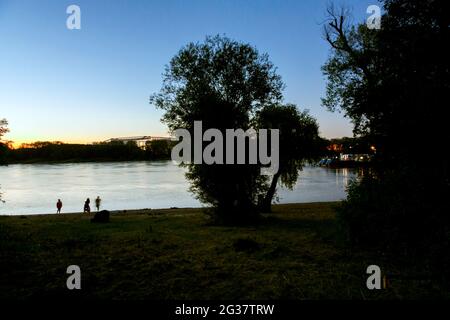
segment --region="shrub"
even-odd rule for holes
[[[387,253],[418,258],[422,262],[443,275],[448,272],[450,264],[448,252],[450,252],[450,225],[448,215],[448,205],[445,200],[444,190],[445,186],[437,186],[435,180],[429,181],[419,174],[411,175],[409,171],[405,169],[400,173],[388,173],[381,178],[371,174],[365,175],[359,180],[352,181],[348,188],[348,197],[337,210],[339,222],[348,240],[353,245],[369,246],[376,247]]]

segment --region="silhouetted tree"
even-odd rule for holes
[[[191,43],[182,48],[166,68],[162,88],[159,94],[152,95],[151,103],[165,111],[162,121],[167,124],[170,130],[183,128],[193,133],[194,120],[202,120],[204,129],[215,128],[224,133],[228,128],[248,130],[255,112],[263,107],[281,101],[283,84],[273,65],[269,60],[267,54],[261,54],[252,46],[234,41],[224,36],[208,37],[203,43]],[[218,221],[238,223],[246,221],[253,221],[257,216],[256,206],[257,200],[266,190],[266,177],[261,176],[259,165],[197,165],[190,163],[186,165],[188,170],[187,177],[191,183],[191,191],[203,202],[215,206],[214,216]]]
[[[2,138],[8,131],[9,131],[7,127],[8,125],[8,123],[6,119],[0,119],[0,142]]]
[[[0,119],[0,165],[4,164],[6,161],[6,154],[9,150],[8,144],[7,143],[3,143],[2,140],[3,136],[9,131],[7,127],[8,125],[8,121],[7,123],[6,119]],[[4,202],[2,200],[2,194],[0,191],[0,202]]]
[[[315,119],[306,111],[300,112],[295,105],[289,104],[287,105],[271,105],[264,108],[258,113],[257,118],[258,127],[263,128],[272,128],[280,130],[280,149],[279,170],[273,176],[268,190],[261,203],[261,209],[265,212],[270,212],[272,201],[276,192],[276,188],[279,181],[285,188],[292,189],[298,180],[299,172],[302,170],[305,163],[314,161],[320,156],[323,145],[318,133],[318,125]]]
[[[360,184],[353,184],[349,191],[349,196],[340,215],[347,224],[352,241],[384,244],[386,249],[402,247],[401,252],[421,251],[439,260],[435,265],[446,266],[444,248],[448,248],[449,216],[450,208],[446,199],[449,193],[449,157],[436,154],[447,142],[447,121],[445,104],[450,90],[449,56],[450,28],[449,1],[430,0],[425,1],[385,0],[382,21],[380,30],[370,30],[364,25],[349,25],[346,11],[337,11],[330,8],[328,22],[325,27],[325,37],[332,49],[332,55],[322,69],[328,78],[326,96],[322,103],[331,110],[341,109],[355,124],[355,134],[365,136],[376,148],[376,166],[371,175],[366,175]]]

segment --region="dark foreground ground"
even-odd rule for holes
[[[223,227],[208,225],[207,217],[198,209],[143,210],[114,213],[109,224],[92,224],[88,215],[75,214],[10,217],[0,217],[0,299],[61,298],[74,296],[85,299],[394,299],[449,298],[449,294],[431,279],[408,279],[418,274],[425,275],[418,262],[399,261],[380,252],[348,247],[341,241],[333,208],[336,203],[274,205],[274,213],[265,216],[262,224],[256,227]],[[371,264],[379,265],[390,281],[387,289],[369,291],[366,286],[366,268]],[[66,287],[66,267],[77,264],[81,268],[82,290],[69,291]]]

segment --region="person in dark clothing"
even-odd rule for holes
[[[97,211],[99,211],[101,204],[101,198],[98,196],[95,201],[95,203]]]
[[[84,213],[90,213],[91,209],[90,211],[90,200],[88,197],[86,201],[85,200],[84,209]]]
[[[61,200],[59,198],[56,205],[57,209],[57,213],[61,213],[61,210],[63,205]]]

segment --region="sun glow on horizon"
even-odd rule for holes
[[[91,144],[98,141],[78,140],[71,140],[51,139],[27,139],[23,140],[11,141],[11,146],[16,149],[21,147],[22,145],[27,144],[31,144],[37,142],[61,142],[65,144]],[[98,142],[102,141],[104,140],[100,140]]]

